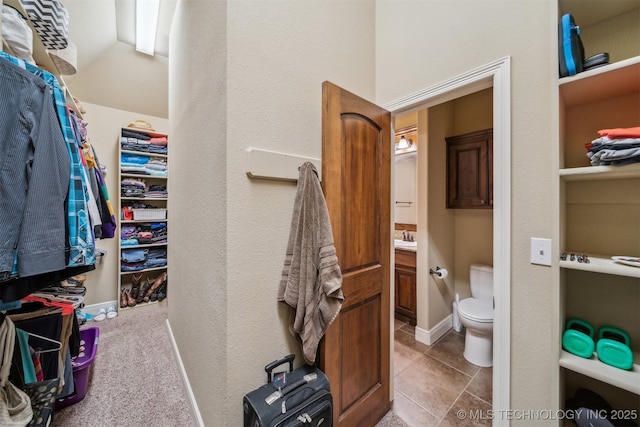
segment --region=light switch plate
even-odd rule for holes
[[[551,251],[552,243],[551,239],[535,238],[531,238],[531,253],[530,260],[532,264],[537,264],[542,265],[551,266]]]

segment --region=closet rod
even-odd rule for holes
[[[251,178],[255,178],[290,181],[297,181],[299,174],[298,168],[305,162],[309,162],[313,163],[318,172],[319,179],[322,180],[321,172],[322,170],[322,163],[320,159],[294,155],[259,149],[247,148],[246,173]]]

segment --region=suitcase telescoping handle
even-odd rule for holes
[[[293,362],[295,358],[295,354],[290,354],[282,358],[274,361],[270,363],[265,366],[265,370],[267,374],[267,382],[270,383],[272,382],[272,372],[275,368],[288,362],[289,364],[289,372],[293,372]]]

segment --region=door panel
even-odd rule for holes
[[[344,114],[342,118],[343,126],[343,154],[344,164],[342,180],[343,195],[342,214],[345,220],[345,232],[348,232],[348,239],[340,243],[344,245],[348,245],[350,249],[343,252],[343,261],[340,268],[347,272],[354,268],[359,268],[364,265],[378,265],[380,253],[377,249],[380,245],[378,231],[380,227],[379,217],[372,217],[364,222],[362,217],[379,210],[377,206],[378,196],[372,185],[380,180],[378,167],[372,168],[379,156],[379,144],[371,144],[370,141],[375,141],[378,137],[380,130],[376,124],[369,121],[364,117],[352,114]]]
[[[343,414],[366,393],[379,387],[380,382],[380,354],[378,350],[380,346],[380,320],[378,316],[380,311],[380,298],[374,297],[360,304],[348,308],[343,314],[341,325],[342,350],[357,349],[358,357],[343,357],[341,369],[343,373],[342,384],[342,392],[340,398],[340,410]],[[369,328],[362,328],[361,324],[368,324]]]
[[[321,367],[329,378],[334,401],[334,425],[339,426],[372,426],[389,410],[390,316],[390,170],[391,152],[390,115],[387,111],[326,81],[323,85],[323,108],[322,185],[332,225],[337,255],[343,275],[342,289],[346,299],[339,315],[329,328],[322,343],[320,357]]]

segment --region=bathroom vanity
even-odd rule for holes
[[[395,272],[394,276],[395,288],[395,318],[415,326],[416,322],[417,301],[416,300],[416,245],[407,245],[414,242],[401,242],[396,241],[395,250]]]

